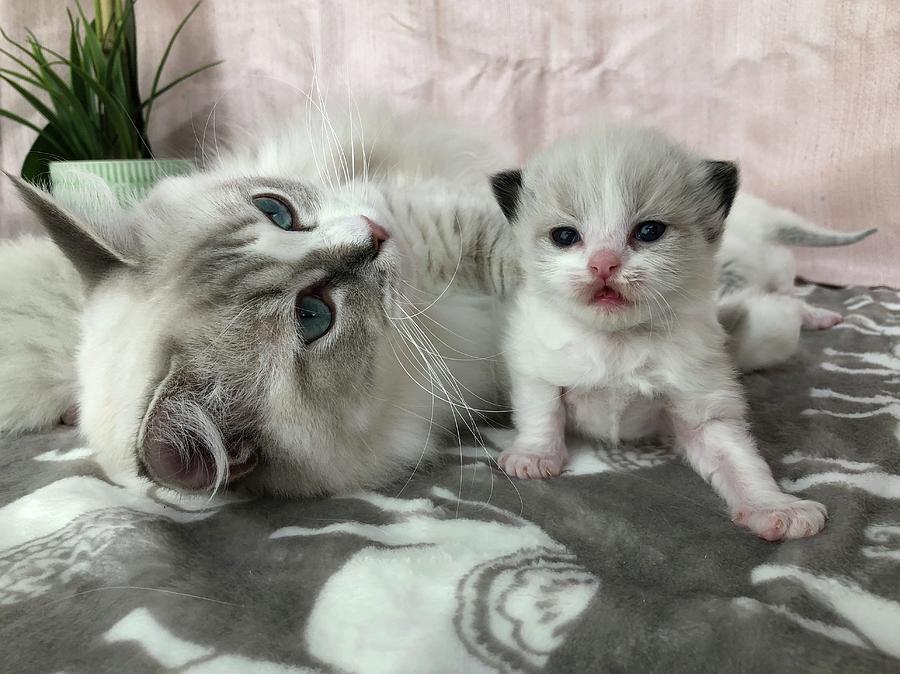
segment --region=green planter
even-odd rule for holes
[[[107,185],[121,204],[144,197],[157,181],[164,177],[189,174],[194,170],[195,166],[191,160],[173,159],[156,160],[148,159],[129,160],[73,161],[50,162],[49,167],[53,194],[64,203],[76,206],[85,201],[95,201],[96,182],[99,178]]]

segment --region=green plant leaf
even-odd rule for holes
[[[0,74],[0,80],[6,81],[12,87],[39,113],[49,122],[54,122],[56,119],[56,114],[35,96],[4,74]]]
[[[47,127],[42,129],[28,120],[21,117],[7,110],[0,108],[0,117],[4,117],[22,125],[44,136],[48,146],[51,146],[53,151],[57,153],[61,156],[70,153],[67,149],[59,144],[52,136]]]
[[[200,6],[202,0],[198,0],[181,21],[170,38],[161,58],[154,76],[149,97],[144,103],[147,107],[144,115],[145,125],[149,128],[149,120],[152,107],[152,103],[158,95],[157,88],[163,71],[175,41],[187,22]]]
[[[127,103],[131,117],[137,129],[142,155],[151,159],[153,155],[149,143],[146,121],[142,112],[142,104],[139,86],[138,61],[135,16],[133,7],[124,20],[126,32],[125,37],[125,49],[122,56],[125,61],[125,72],[127,72]],[[133,5],[135,0],[126,0]]]
[[[170,82],[160,89],[154,94],[146,99],[142,105],[147,107],[154,100],[169,90],[183,81],[203,71],[224,63],[224,60],[220,60],[205,65],[195,69],[181,76]]]
[[[95,98],[90,95],[77,73],[70,72],[70,79],[73,93],[90,116],[93,117],[96,115],[96,109]],[[69,60],[74,64],[83,68],[83,59],[79,40],[80,36],[80,24],[73,16],[70,10],[67,8],[67,14],[70,26],[70,47]]]
[[[96,121],[81,105],[73,90],[53,69],[54,63],[49,62],[44,55],[44,50],[33,35],[29,35],[32,48],[32,58],[39,64],[42,87],[49,95],[56,110],[57,116],[56,124],[66,133],[79,139],[84,153],[89,157],[101,151],[96,139],[96,133],[91,133],[91,127],[98,129]],[[78,68],[61,54],[48,49],[48,53],[60,59],[60,63],[69,67],[74,79]]]
[[[146,137],[147,124],[155,99],[189,78],[222,63],[217,61],[192,70],[161,86],[160,81],[175,41],[200,5],[198,0],[180,22],[167,44],[154,76],[150,95],[143,101],[139,91],[134,0],[97,0],[104,5],[103,17],[89,21],[81,0],[75,0],[75,10],[66,10],[70,31],[65,56],[42,44],[31,31],[26,31],[27,39],[20,43],[14,40],[0,28],[0,33],[9,45],[8,49],[0,48],[0,53],[10,58],[21,70],[0,67],[0,82],[18,93],[47,122],[45,127],[0,108],[0,116],[20,124],[39,134],[26,159],[22,174],[37,177],[45,173],[50,155],[72,159],[135,158],[152,156]]]
[[[41,132],[40,127],[21,117],[7,110],[0,108],[0,117],[4,117],[24,126],[39,133]]]
[[[104,87],[101,83],[92,78],[85,71],[80,71],[83,75],[85,83],[91,88],[101,101],[108,116],[111,129],[118,137],[114,139],[129,149],[119,158],[140,158],[133,143],[134,124],[124,107],[121,101],[115,99]],[[73,67],[76,72],[80,70]],[[132,141],[129,146],[128,140]]]
[[[49,129],[46,127],[39,135],[26,155],[21,171],[21,177],[27,181],[33,183],[49,182],[49,161],[72,158],[56,151],[53,144],[44,132]]]

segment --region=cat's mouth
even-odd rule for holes
[[[599,288],[594,288],[591,298],[591,303],[599,308],[611,311],[618,310],[628,306],[632,303],[625,297],[614,287],[608,285],[604,285]]]

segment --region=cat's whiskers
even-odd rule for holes
[[[466,403],[462,394],[463,389],[479,400],[489,404],[494,404],[489,400],[483,398],[461,383],[453,375],[450,369],[446,364],[445,360],[451,360],[439,353],[432,340],[430,335],[416,322],[414,318],[406,314],[405,318],[408,319],[408,323],[401,323],[413,340],[417,336],[422,341],[416,343],[424,352],[433,357],[446,377],[453,387],[459,398],[463,402],[461,406],[471,412],[483,414],[507,411],[495,406],[491,409],[481,409],[472,407]],[[400,306],[400,310],[406,313]]]
[[[421,358],[427,362],[427,354],[432,356],[435,364],[440,364],[445,376],[456,394],[459,404],[451,404],[460,452],[460,481],[459,486],[461,499],[463,470],[463,459],[462,440],[457,418],[462,421],[464,425],[474,438],[477,445],[485,455],[489,463],[499,470],[515,491],[523,509],[524,503],[521,494],[512,478],[500,469],[499,465],[488,449],[472,413],[476,411],[483,419],[483,413],[509,411],[498,407],[492,410],[480,410],[467,404],[461,391],[460,384],[443,361],[443,357],[438,353],[422,328],[417,323],[414,318],[405,313],[402,307],[398,307],[408,317],[411,324],[399,323],[400,333],[410,340],[417,349]],[[416,340],[415,335],[405,331],[409,330],[409,325],[415,326],[419,331],[420,339],[424,339],[431,349],[424,347]],[[439,378],[438,383],[447,398],[451,397],[443,383]],[[491,484],[488,499],[489,503],[493,493],[493,486],[494,474],[492,470],[491,477]],[[484,400],[465,386],[461,386],[477,398]],[[430,381],[434,383],[433,379],[429,376]],[[432,386],[432,395],[434,390]]]
[[[461,267],[463,256],[463,243],[461,237],[460,238],[459,252],[454,270],[450,278],[443,289],[438,296],[425,307],[421,309],[418,309],[416,313],[411,316],[414,317],[428,311],[432,307],[448,292],[456,277]]]
[[[472,412],[486,412],[494,410],[479,410],[469,405],[465,400],[460,385],[430,341],[428,336],[411,318],[409,323],[397,322],[398,332],[416,350],[416,354],[422,361],[428,370],[418,370],[428,378],[432,386],[432,401],[436,398],[450,405],[453,416],[460,453],[460,496],[462,488],[463,463],[462,436],[460,422],[473,437],[490,462],[496,463],[485,443]],[[443,397],[435,395],[434,388],[435,383],[443,393]],[[506,476],[515,489],[521,501],[521,496],[510,478]],[[406,371],[408,376],[412,376],[401,361],[400,366]],[[491,479],[491,496],[493,492],[493,473]],[[410,326],[415,326],[420,332],[414,332]],[[414,380],[419,387],[424,389],[418,381]],[[424,341],[427,346],[423,346],[419,340]],[[400,358],[394,348],[395,357]],[[452,394],[447,388],[447,384],[452,390]]]
[[[227,93],[228,92],[222,94],[217,98],[209,112],[205,121],[202,134],[200,141],[200,152],[201,162],[202,160],[205,164],[207,160],[206,151],[206,137],[211,118],[214,119],[215,112],[220,102],[223,100]],[[217,160],[219,157],[217,141],[215,143]],[[215,123],[213,126],[213,134],[215,138]]]
[[[465,352],[451,345],[435,333],[430,333],[434,339],[436,339],[449,349],[466,358],[453,358],[445,356],[443,357],[448,360],[466,360],[475,361],[494,360],[503,355],[503,351],[487,356],[479,356]],[[434,318],[429,313],[423,313],[421,316],[443,330],[467,342],[474,343],[475,340],[464,336],[452,330]],[[416,303],[411,301],[402,291],[396,290],[397,295],[412,307],[416,307]],[[387,316],[390,321],[405,320],[416,320],[408,316],[396,317]]]

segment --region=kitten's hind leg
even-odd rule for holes
[[[822,308],[813,306],[805,302],[802,304],[802,311],[801,315],[803,328],[807,330],[821,330],[830,328],[843,322],[843,316],[836,312]]]
[[[498,463],[507,474],[522,479],[541,479],[554,477],[560,474],[568,458],[564,435],[565,425],[565,410],[560,389],[539,379],[512,373],[513,384],[512,391],[515,424],[517,435],[512,445],[501,453]]]

